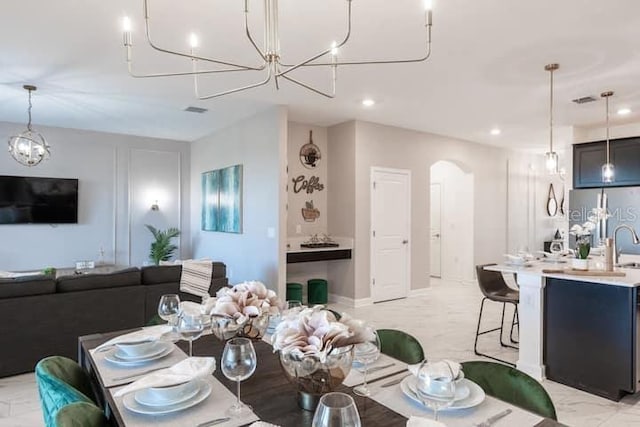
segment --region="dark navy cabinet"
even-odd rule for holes
[[[575,189],[607,187],[640,186],[640,137],[615,139],[610,141],[610,158],[615,167],[615,182],[603,185],[601,177],[601,169],[606,160],[606,141],[602,141],[573,145],[573,183]]]

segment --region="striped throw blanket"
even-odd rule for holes
[[[180,291],[202,297],[209,294],[209,289],[211,281],[213,266],[212,261],[183,261],[182,266],[182,270],[180,282]]]

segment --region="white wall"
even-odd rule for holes
[[[474,178],[472,173],[464,171],[454,163],[447,161],[438,161],[431,166],[431,184],[438,183],[441,187],[441,204],[440,208],[441,228],[441,277],[448,280],[473,280],[475,275],[473,262],[474,258],[473,245],[463,243],[473,241],[474,237],[473,221],[474,213]],[[422,218],[416,218],[415,221],[426,221]]]
[[[245,280],[259,280],[283,295],[284,289],[286,222],[286,152],[287,134],[286,109],[277,106],[192,143],[191,150],[191,213],[193,258],[208,257],[225,263],[230,282],[235,283]],[[243,164],[243,230],[241,234],[201,231],[201,173],[230,166]]]
[[[185,212],[189,204],[188,184],[189,170],[188,159],[189,145],[183,142],[79,130],[36,126],[37,130],[46,137],[51,146],[51,158],[35,167],[27,168],[14,161],[6,151],[0,157],[0,174],[8,175],[71,178],[79,178],[79,224],[53,225],[0,225],[0,270],[19,270],[40,269],[46,266],[71,267],[79,260],[99,260],[101,247],[104,251],[104,262],[122,265],[139,265],[146,260],[151,236],[141,225],[148,222],[160,228],[179,227],[188,237],[189,219]],[[141,195],[148,190],[138,176],[152,181],[158,179],[156,189],[166,195],[159,212],[150,215],[148,200]],[[10,135],[24,131],[24,124],[0,122],[0,135]],[[181,240],[178,256],[187,257],[190,251],[188,239]],[[151,159],[165,159],[161,162],[147,161]]]

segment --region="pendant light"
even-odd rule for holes
[[[550,132],[549,143],[549,151],[545,155],[545,162],[546,168],[549,174],[558,174],[558,155],[553,149],[553,73],[559,68],[559,64],[553,63],[545,66],[545,70],[550,72],[550,115],[549,128]]]
[[[31,116],[32,104],[31,99],[32,91],[37,90],[37,87],[32,85],[24,85],[23,88],[28,91],[29,95],[28,119],[27,130],[17,135],[10,137],[8,143],[10,153],[13,158],[22,165],[31,167],[37,165],[43,160],[48,158],[50,154],[50,148],[44,137],[39,133],[33,130],[31,124],[32,119]]]
[[[611,183],[614,181],[615,171],[614,166],[610,160],[610,139],[609,116],[609,98],[615,93],[612,91],[602,92],[601,97],[605,99],[606,105],[606,163],[602,167],[602,183]]]

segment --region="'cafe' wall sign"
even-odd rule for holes
[[[305,175],[300,175],[297,177],[292,179],[293,183],[293,190],[296,194],[306,189],[306,194],[311,194],[315,191],[323,191],[324,185],[320,183],[320,178],[316,176],[312,176],[305,180]]]

